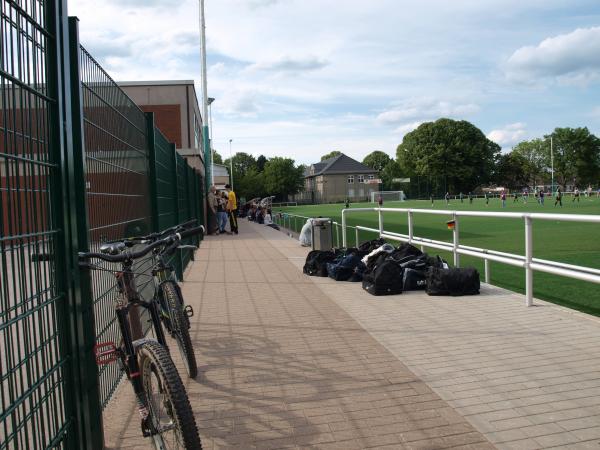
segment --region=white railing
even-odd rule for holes
[[[382,238],[404,242],[452,252],[455,266],[460,267],[460,255],[466,255],[476,257],[484,260],[485,283],[489,283],[489,261],[497,262],[523,268],[525,272],[526,305],[530,307],[533,303],[533,271],[539,271],[595,283],[600,283],[600,270],[588,267],[567,264],[533,257],[533,220],[552,220],[578,222],[600,223],[600,215],[582,215],[560,214],[487,212],[390,208],[356,208],[342,210],[342,245],[347,247],[347,215],[351,213],[372,211],[378,213],[378,230],[364,227],[355,227],[358,242],[358,229],[377,232]],[[520,255],[462,245],[459,241],[459,217],[480,217],[520,219],[524,219],[525,244],[524,255]],[[423,214],[444,215],[454,220],[453,239],[452,243],[417,237],[413,234],[415,214]],[[408,235],[384,230],[384,212],[404,213],[408,214]]]

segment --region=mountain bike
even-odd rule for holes
[[[91,252],[79,253],[80,268],[91,270],[109,270],[89,262],[94,259],[121,264],[121,270],[115,271],[110,270],[115,276],[119,294],[115,303],[115,309],[122,340],[117,346],[114,342],[97,343],[94,348],[96,362],[101,365],[119,361],[133,387],[141,419],[141,426],[143,435],[152,439],[153,444],[156,449],[180,448],[185,449],[202,449],[201,443],[192,409],[184,386],[166,347],[165,337],[161,324],[161,308],[155,294],[150,300],[144,300],[137,290],[133,268],[134,261],[144,257],[154,250],[161,248],[169,248],[179,245],[182,239],[204,232],[203,226],[168,235],[149,244],[138,251],[132,251],[122,242],[106,243],[102,244],[100,253]],[[140,329],[137,306],[148,310],[156,339],[134,336],[134,330]]]
[[[177,249],[197,249],[192,245],[183,245],[179,242],[175,242],[171,245],[158,247],[153,250],[153,254],[155,261],[151,272],[154,279],[155,288],[160,306],[160,317],[163,324],[169,333],[176,341],[189,377],[193,378],[197,376],[197,363],[189,331],[190,327],[189,318],[193,316],[193,308],[189,305],[185,305],[183,297],[174,268],[168,261],[169,257],[173,255]],[[122,250],[135,245],[155,242],[169,235],[184,231],[197,224],[197,219],[192,220],[162,231],[144,236],[132,237],[127,238],[121,241],[124,245],[115,250]],[[201,227],[202,234],[205,228]]]

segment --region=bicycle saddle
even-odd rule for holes
[[[101,245],[100,250],[101,253],[112,255],[117,255],[121,253],[126,247],[126,244],[123,242],[113,242],[111,243],[105,243]]]

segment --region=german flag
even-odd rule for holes
[[[454,230],[455,228],[455,220],[451,220],[446,222],[448,230]]]

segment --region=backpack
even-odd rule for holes
[[[372,272],[366,273],[363,277],[362,285],[363,289],[373,295],[388,295],[401,294],[403,282],[402,275],[403,270],[396,262],[386,260],[379,264],[378,264]]]
[[[329,277],[337,281],[346,281],[350,279],[354,273],[357,266],[361,263],[360,256],[356,253],[351,253],[346,256],[339,258],[332,262],[327,263],[327,273]]]
[[[420,256],[424,254],[421,250],[414,246],[408,243],[403,243],[392,252],[392,256],[397,260],[410,256]]]
[[[364,242],[359,245],[358,250],[362,252],[367,252],[364,254],[367,254],[385,244],[385,240],[381,238],[377,239],[376,239]]]
[[[313,250],[309,252],[306,258],[305,264],[303,267],[303,273],[312,276],[327,277],[327,269],[326,264],[335,260],[336,254],[332,251]]]
[[[473,295],[479,294],[480,284],[480,279],[478,271],[474,268],[462,268],[444,269],[435,267],[431,267],[427,274],[426,291],[428,295],[448,295],[452,296]]]

